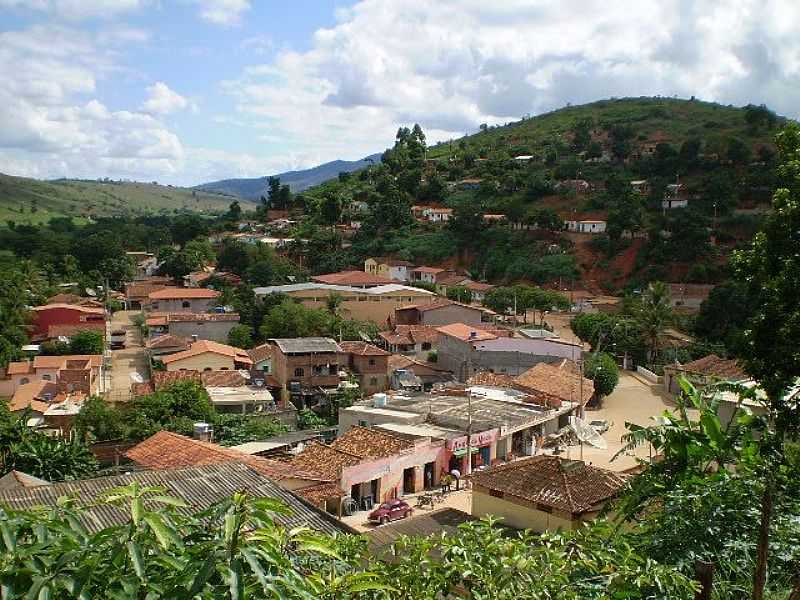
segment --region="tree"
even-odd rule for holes
[[[246,279],[250,285],[257,286],[266,286],[272,284],[276,278],[272,262],[266,259],[262,259],[252,263],[248,268],[246,272]]]
[[[800,308],[797,302],[796,282],[800,279],[800,256],[797,251],[800,226],[800,127],[791,123],[776,138],[781,160],[779,169],[780,187],[773,196],[773,211],[766,219],[763,230],[756,234],[750,248],[735,255],[735,271],[740,280],[745,281],[754,300],[755,312],[745,329],[742,356],[746,371],[757,380],[766,393],[768,414],[771,426],[761,438],[762,451],[767,459],[764,471],[765,481],[762,497],[756,570],[754,576],[752,600],[762,600],[766,583],[770,525],[772,520],[775,489],[775,472],[785,464],[785,443],[787,438],[796,440],[800,431],[800,413],[795,402],[787,398],[787,392],[800,371],[800,358],[793,344],[800,334]]]
[[[283,208],[280,203],[281,188],[280,177],[269,177],[267,183],[267,190],[268,206],[273,209],[279,209]]]
[[[144,439],[163,429],[183,434],[191,435],[194,421],[213,422],[216,414],[207,392],[198,380],[182,380],[154,393],[136,398],[122,408],[122,418],[127,431],[127,437],[134,440]]]
[[[619,378],[619,371],[616,363],[613,357],[609,354],[604,352],[590,354],[587,358],[584,367],[584,372],[587,377],[593,381],[595,393],[599,396],[607,396],[611,394],[617,385]]]
[[[468,288],[464,286],[449,286],[446,291],[446,297],[452,300],[469,304],[472,302],[473,296],[472,291]]]
[[[280,338],[305,337],[325,335],[327,331],[328,317],[326,311],[319,309],[312,309],[292,300],[287,300],[272,308],[265,316],[260,331],[262,338]]]
[[[238,324],[231,328],[228,334],[227,343],[232,346],[239,348],[248,349],[253,347],[252,330],[248,325]]]
[[[264,418],[260,416],[221,414],[216,419],[214,425],[216,442],[223,446],[233,446],[254,441],[262,441],[276,435],[288,431],[288,427],[276,419]]]
[[[449,220],[448,225],[450,230],[458,241],[462,248],[468,248],[473,246],[477,241],[482,230],[486,227],[480,202],[474,199],[463,199],[454,205],[452,218]]]
[[[714,342],[723,342],[730,351],[736,352],[740,349],[743,342],[743,331],[747,322],[752,316],[755,310],[754,301],[749,295],[746,283],[734,280],[729,280],[713,288],[707,299],[703,301],[694,323],[694,331],[705,339]]]
[[[222,271],[229,271],[241,276],[245,274],[251,263],[251,259],[247,247],[241,242],[237,240],[226,239],[223,243],[218,255],[217,262],[218,269]]]
[[[728,139],[726,153],[728,159],[736,164],[745,164],[750,161],[751,153],[751,148],[740,138],[733,137]]]
[[[327,193],[321,202],[320,209],[320,216],[323,222],[328,225],[333,226],[337,224],[341,218],[342,206],[340,198],[335,193]]]
[[[228,210],[224,217],[225,219],[230,221],[237,222],[241,219],[242,215],[242,209],[240,204],[238,200],[234,200],[229,206]]]
[[[71,336],[70,341],[70,353],[80,355],[99,355],[103,354],[105,345],[103,332],[92,330],[80,330]]]
[[[208,232],[208,224],[201,216],[194,214],[187,214],[185,215],[180,215],[174,219],[170,228],[172,239],[182,247],[188,242],[199,237],[205,236]]]
[[[78,439],[84,440],[103,441],[122,439],[126,433],[118,410],[100,397],[91,395],[83,404],[75,420],[74,426]]]
[[[670,302],[668,289],[663,282],[654,282],[649,284],[636,310],[636,319],[640,327],[648,349],[648,360],[652,364],[658,355],[666,328],[672,321],[673,316]]]

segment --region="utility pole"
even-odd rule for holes
[[[471,474],[471,446],[472,424],[472,392],[468,389],[468,412],[467,435],[467,449],[465,475]]]

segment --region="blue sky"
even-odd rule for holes
[[[722,0],[714,3],[688,0],[647,0],[613,3],[597,0],[506,0],[494,3],[477,0],[308,0],[290,3],[273,0],[0,0],[0,172],[37,177],[113,177],[187,185],[224,177],[256,176],[312,166],[335,158],[356,159],[390,146],[398,126],[420,122],[432,141],[450,139],[475,130],[481,122],[501,123],[562,106],[611,96],[644,95],[693,96],[732,104],[765,103],[782,114],[796,117],[800,98],[800,42],[794,28],[800,20],[800,3],[793,1]]]

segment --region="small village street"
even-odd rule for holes
[[[111,331],[122,329],[126,331],[126,345],[124,349],[111,350],[112,358],[110,378],[110,388],[108,392],[108,399],[116,403],[129,400],[133,374],[136,373],[145,381],[149,379],[149,372],[146,354],[138,327],[135,326],[132,319],[140,311],[118,311],[113,315],[111,323]]]

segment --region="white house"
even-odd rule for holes
[[[585,220],[572,218],[565,220],[565,228],[571,232],[595,234],[606,232],[607,222],[604,220]]]

